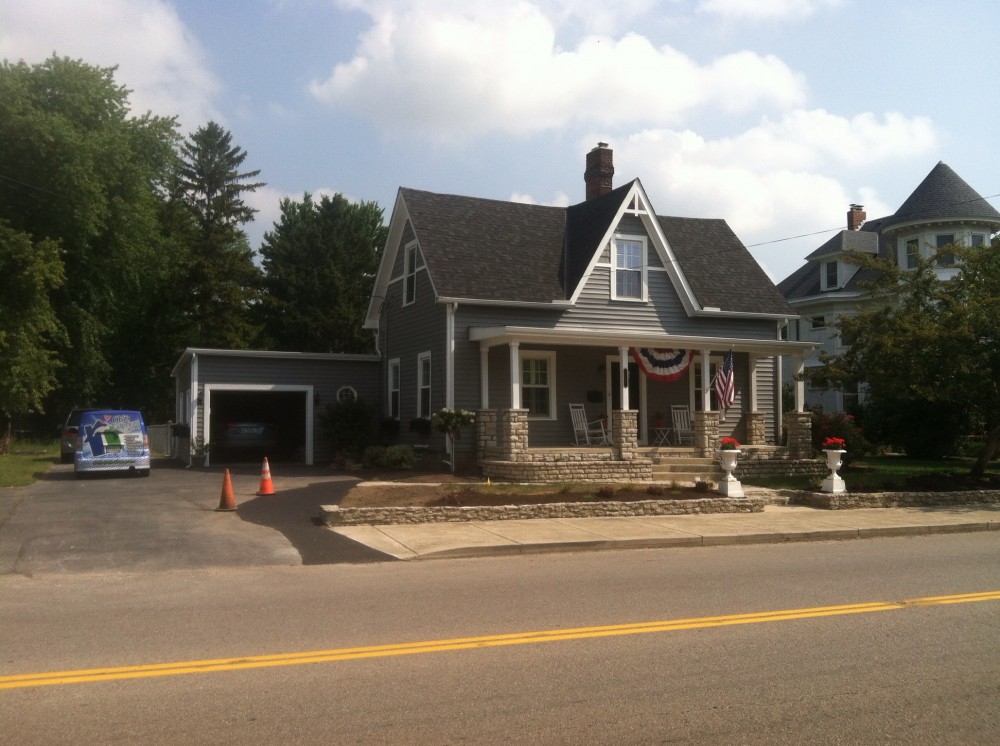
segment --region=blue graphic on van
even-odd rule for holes
[[[122,470],[137,473],[144,476],[149,474],[150,460],[147,429],[141,415],[138,411],[99,410],[84,413],[78,435],[79,439],[74,461],[76,474],[89,472]]]

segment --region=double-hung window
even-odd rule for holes
[[[417,258],[417,249],[416,244],[412,244],[405,247],[404,264],[404,282],[403,305],[407,305],[411,304],[415,301]]]
[[[905,267],[908,269],[915,269],[917,265],[920,253],[919,244],[919,239],[915,238],[906,240],[906,246]]]
[[[838,278],[838,261],[830,261],[825,263],[825,290],[834,290],[839,287]]]
[[[936,262],[938,266],[947,267],[952,267],[956,265],[956,255],[952,252],[942,252],[941,250],[955,243],[955,238],[954,234],[940,234],[936,236],[936,247],[938,251]]]
[[[430,418],[432,414],[431,407],[431,352],[426,352],[418,355],[418,408],[417,417]]]
[[[532,418],[555,419],[555,352],[546,352],[524,351],[521,355],[521,387],[522,407],[528,410],[528,416]]]
[[[613,254],[613,297],[617,299],[629,299],[640,300],[644,299],[644,279],[646,243],[644,237],[630,236],[621,236],[615,238],[612,244]]]

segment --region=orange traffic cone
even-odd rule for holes
[[[272,481],[267,458],[265,456],[263,463],[260,483],[257,496],[274,495],[274,489]]]
[[[225,473],[219,507],[215,510],[220,511],[235,511],[236,507],[229,469],[225,469]]]

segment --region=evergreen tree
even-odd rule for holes
[[[173,238],[183,247],[178,258],[182,270],[183,294],[187,304],[184,310],[188,325],[187,344],[227,349],[251,347],[257,342],[258,329],[250,320],[251,309],[258,299],[260,278],[246,234],[241,226],[253,219],[256,211],[243,201],[244,194],[260,188],[264,183],[251,181],[259,175],[259,170],[240,172],[248,153],[232,143],[232,135],[215,122],[209,122],[194,133],[181,145],[176,176],[171,195],[186,210],[173,212],[171,227]]]
[[[307,193],[299,203],[286,198],[281,204],[281,218],[265,236],[261,249],[264,280],[260,316],[266,337],[274,349],[325,352],[366,353],[374,350],[372,335],[362,327],[372,285],[388,230],[383,224],[383,211],[373,202],[351,203],[341,195],[322,196],[318,203]]]

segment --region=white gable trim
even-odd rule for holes
[[[666,238],[640,181],[636,179],[621,204],[606,233],[601,240],[570,300],[570,304],[575,304],[598,263],[604,250],[619,232],[619,226],[622,219],[626,214],[635,215],[640,218],[682,304],[689,316],[702,310],[685,276],[681,271],[677,259]]]

